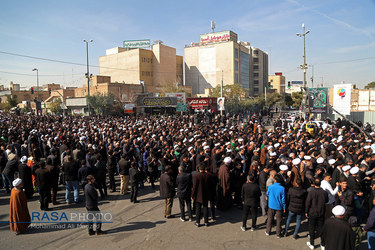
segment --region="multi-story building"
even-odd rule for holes
[[[139,48],[130,49],[117,47],[106,51],[106,55],[99,57],[99,71],[101,76],[110,76],[113,83],[124,83],[128,84],[139,85],[142,80],[144,83],[146,92],[157,93],[163,92],[163,86],[175,84],[178,85],[183,85],[183,57],[176,55],[176,49],[165,45],[160,42],[151,46],[151,50]]]
[[[281,75],[283,74],[278,72],[274,74],[276,75],[270,75],[268,78],[268,82],[272,83],[271,84],[271,89],[275,90],[276,92],[280,94],[284,94],[285,92],[285,76]]]
[[[252,76],[250,88],[250,96],[260,96],[265,93],[264,92],[268,82],[268,54],[258,48],[252,48]]]
[[[137,93],[143,93],[142,85],[138,84],[129,84],[119,83],[115,82],[115,83],[111,82],[111,76],[93,76],[91,81],[90,88],[90,95],[102,94],[105,95],[112,94],[114,95],[114,99],[124,103],[127,102],[135,102]],[[81,97],[86,97],[88,94],[87,84],[83,84],[82,88],[75,88],[73,96],[78,98]]]
[[[193,90],[193,94],[200,95],[204,95],[204,93],[208,93],[207,89],[214,88],[222,83],[225,85],[240,84],[250,96],[256,88],[256,95],[261,94],[259,85],[263,85],[267,80],[268,74],[268,59],[261,50],[252,48],[249,42],[241,42],[237,40],[237,34],[232,31],[224,31],[220,32],[204,34],[200,36],[200,42],[191,44],[185,46],[185,86],[191,86]],[[253,55],[253,50],[257,51],[257,55]],[[254,62],[256,66],[254,72]]]

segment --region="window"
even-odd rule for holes
[[[239,49],[235,48],[234,52],[234,56],[237,60],[238,58],[238,50]]]
[[[254,80],[254,85],[259,85],[259,80]]]
[[[237,83],[239,82],[239,77],[238,73],[235,73],[235,77],[234,82]]]
[[[256,63],[260,62],[259,61],[259,58],[253,58],[253,62]]]
[[[259,66],[258,65],[254,65],[253,69],[255,70],[259,70]]]
[[[258,50],[254,50],[254,54],[257,55],[258,55],[259,51]]]
[[[238,71],[239,67],[238,66],[238,62],[239,61],[235,60],[234,65],[234,70],[237,71]]]
[[[254,77],[259,77],[259,73],[254,73]]]
[[[258,88],[254,88],[254,93],[258,93],[259,91],[259,89]]]

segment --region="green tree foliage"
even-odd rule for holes
[[[374,89],[375,87],[375,81],[374,81],[372,82],[371,82],[365,86],[365,89]]]
[[[51,104],[50,102],[49,109],[50,109],[52,113],[57,114],[62,113],[62,107],[61,109],[62,100],[59,98],[55,99]]]
[[[293,92],[292,95],[293,104],[292,105],[293,107],[298,108],[301,106],[303,94],[300,92]]]
[[[7,98],[7,102],[5,106],[4,107],[5,110],[8,110],[12,108],[17,106],[18,102],[17,98],[13,98],[11,95],[7,95],[6,98]]]
[[[224,85],[223,88],[223,97],[225,97],[228,102],[233,99],[242,100],[240,99],[246,98],[247,94],[246,90],[243,88],[242,88],[240,84],[233,84],[231,85]],[[221,95],[221,85],[219,85],[212,89],[211,97],[220,97]]]
[[[87,99],[88,104],[90,105],[90,109],[94,111],[96,115],[105,115],[109,113],[113,106],[114,102],[114,96],[111,92],[109,95],[97,94],[92,96],[88,96]]]
[[[291,95],[285,95],[285,105],[289,107],[293,105],[294,102]]]
[[[276,103],[281,101],[282,100],[282,96],[279,93],[275,92],[274,93],[268,94],[267,93],[267,98],[266,105],[270,107],[274,106]]]

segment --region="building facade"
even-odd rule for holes
[[[272,83],[271,84],[271,89],[275,90],[276,92],[280,94],[284,94],[285,92],[285,76],[282,75],[282,73],[275,73],[275,75],[270,75],[268,78],[268,82]]]
[[[115,83],[111,82],[111,76],[93,76],[90,82],[90,95],[94,95],[98,94],[107,95],[112,94],[114,95],[114,99],[123,103],[135,102],[137,93],[142,93],[143,89],[142,85],[138,84],[133,84]],[[82,97],[86,97],[88,94],[87,84],[85,84],[80,88],[74,88],[74,97],[78,98]]]
[[[255,57],[253,54],[254,48],[251,47],[249,42],[241,42],[237,40],[237,34],[231,31],[223,31],[214,33],[202,34],[200,37],[200,42],[186,45],[184,50],[185,60],[185,85],[192,87],[192,94],[204,96],[209,93],[208,89],[214,88],[222,83],[225,85],[240,84],[250,96],[254,93],[254,88],[257,90],[255,94],[260,95],[259,85],[263,85],[267,80],[268,76],[268,58],[264,59],[264,54],[260,49],[255,49],[258,53]],[[264,63],[267,63],[266,70],[264,70]],[[254,72],[254,62],[257,66]]]
[[[151,46],[151,50],[138,48],[134,49],[116,48],[110,49],[106,51],[106,55],[99,57],[99,71],[101,76],[107,76],[111,77],[111,81],[115,83],[124,83],[134,85],[140,85],[140,81],[144,82],[146,92],[159,93],[163,91],[163,87],[169,84],[178,84],[183,85],[183,57],[176,55],[176,49],[160,43]]]

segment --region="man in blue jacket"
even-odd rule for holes
[[[265,233],[268,237],[271,231],[273,222],[275,216],[276,214],[276,232],[277,238],[281,238],[281,224],[283,211],[285,213],[286,204],[285,193],[285,188],[280,184],[281,182],[280,176],[276,175],[274,176],[275,183],[269,186],[267,191],[268,201],[268,208],[269,206],[268,212],[266,228],[266,232]]]

